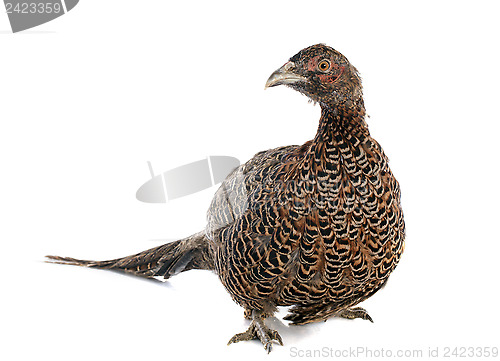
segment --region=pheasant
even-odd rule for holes
[[[277,331],[267,327],[264,320],[274,314],[279,306],[291,306],[285,319],[295,326],[325,320],[331,317],[372,320],[366,310],[354,306],[373,295],[383,286],[398,263],[404,248],[405,227],[400,200],[400,188],[388,165],[388,159],[378,142],[371,137],[366,123],[361,81],[358,71],[341,53],[322,43],[301,50],[268,78],[265,88],[285,85],[303,94],[322,107],[318,130],[314,138],[302,145],[286,146],[261,152],[229,174],[216,193],[207,213],[207,225],[205,230],[183,239],[153,248],[131,256],[105,261],[92,261],[56,256],[47,256],[52,262],[107,269],[120,270],[144,277],[168,278],[181,272],[193,269],[214,270],[234,301],[244,308],[244,316],[251,320],[249,329],[232,337],[228,344],[245,340],[259,339],[269,353],[274,343],[284,344]]]

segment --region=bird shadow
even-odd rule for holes
[[[266,318],[265,322],[268,327],[278,332],[286,343],[287,344],[295,344],[311,337],[318,333],[323,323],[314,323],[303,325],[294,325],[285,321],[284,323],[279,317],[285,316],[287,308],[281,306],[276,318],[276,316]],[[86,268],[92,272],[103,272],[109,274],[117,275],[135,280],[135,282],[145,282],[168,289],[175,289],[175,286],[169,280],[154,278],[139,277],[133,274],[124,272],[120,270],[106,270],[84,267],[80,268]],[[67,265],[62,265],[45,260],[40,262],[67,267]]]
[[[295,325],[283,322],[279,317],[284,316],[286,313],[287,308],[281,306],[276,318],[276,316],[266,318],[265,322],[268,327],[277,331],[287,343],[294,344],[312,336],[317,333],[322,325],[322,323],[312,323],[304,325]],[[136,275],[118,270],[108,269],[104,270],[100,269],[85,267],[81,268],[86,268],[90,271],[100,272],[107,271],[104,273],[117,275],[135,280],[135,282],[144,282],[169,289],[175,289],[174,285],[169,280],[154,278],[139,277]],[[67,267],[67,265],[62,265],[45,260],[41,261],[41,262]]]
[[[280,319],[274,316],[272,317],[266,318],[266,325],[271,328],[277,331],[281,335],[283,339],[290,343],[295,343],[303,340],[314,335],[318,330],[321,324],[314,324],[298,325],[286,324]]]

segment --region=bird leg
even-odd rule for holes
[[[353,319],[360,318],[366,320],[368,320],[373,323],[372,319],[366,310],[360,307],[357,307],[353,308],[349,308],[339,311],[336,315],[336,316],[349,319]]]
[[[251,323],[249,327],[245,332],[236,334],[229,340],[228,345],[241,341],[246,341],[250,340],[259,339],[264,346],[265,350],[269,353],[272,349],[273,340],[277,341],[281,345],[283,345],[282,339],[278,332],[269,328],[265,325],[263,312],[261,311],[253,310],[251,316]]]

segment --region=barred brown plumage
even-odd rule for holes
[[[206,230],[185,239],[116,260],[98,262],[53,256],[48,256],[52,261],[92,267],[124,270],[141,276],[166,278],[188,269],[207,269],[215,271],[232,298],[245,309],[245,316],[252,319],[249,330],[234,336],[229,343],[258,338],[270,352],[273,341],[283,343],[279,334],[265,325],[264,318],[274,314],[278,306],[292,306],[286,319],[297,325],[324,320],[333,316],[372,320],[365,310],[354,306],[372,295],[383,286],[399,261],[404,246],[405,228],[400,201],[400,188],[388,165],[388,160],[379,144],[371,137],[366,123],[361,81],[357,71],[342,54],[322,43],[302,50],[269,77],[265,87],[286,85],[307,96],[322,107],[318,130],[314,139],[300,146],[286,146],[258,153],[228,176],[215,195],[208,211]]]

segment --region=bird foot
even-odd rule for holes
[[[249,327],[245,332],[236,334],[229,340],[228,344],[244,341],[259,339],[268,353],[272,350],[273,341],[277,341],[281,345],[283,345],[282,339],[278,332],[269,328],[265,325],[264,320],[261,314],[256,311],[252,311],[252,319],[251,323]]]
[[[354,308],[349,308],[338,312],[336,316],[349,319],[353,319],[360,318],[366,320],[368,320],[373,323],[373,320],[366,310],[360,307],[356,307]]]

